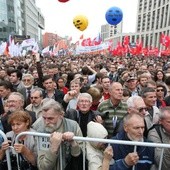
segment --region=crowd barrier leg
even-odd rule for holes
[[[8,170],[12,170],[11,163],[10,154],[9,150],[10,149],[6,150],[6,154],[7,164]],[[4,141],[7,141],[8,140],[5,134],[1,129],[0,131],[0,135],[3,137]]]
[[[86,150],[85,152],[86,147],[85,149],[86,145],[84,141],[83,143],[83,170],[85,170],[85,162]]]
[[[161,170],[163,157],[164,148],[162,148],[161,153],[159,165],[159,169],[157,170]]]
[[[60,170],[63,170],[62,163],[62,147],[60,145]]]

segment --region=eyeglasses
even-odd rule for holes
[[[157,89],[157,92],[161,92],[159,91],[164,92],[164,89]]]
[[[78,103],[83,103],[87,104],[91,102],[88,100],[79,100]]]
[[[24,79],[21,81],[26,82],[30,82],[32,80],[30,79]]]
[[[142,108],[138,108],[139,113],[140,112],[145,111],[147,111],[147,108],[145,107],[140,107]]]
[[[7,103],[17,103],[19,101],[17,100],[7,100]]]

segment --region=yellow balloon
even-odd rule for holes
[[[88,24],[88,18],[87,20],[86,16],[80,15],[78,15],[74,17],[73,22],[74,26],[81,31],[83,31],[87,28]]]

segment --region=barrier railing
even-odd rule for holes
[[[151,143],[147,142],[143,142],[129,141],[118,140],[106,139],[93,138],[85,137],[74,136],[73,139],[77,141],[81,141],[86,142],[86,141],[93,142],[98,142],[112,144],[118,144],[129,145],[133,145],[134,147],[134,151],[136,150],[136,146],[140,146],[157,147],[162,148],[161,156],[160,157],[159,170],[161,170],[163,156],[164,148],[170,148],[170,144]],[[18,142],[20,137],[24,135],[30,135],[38,137],[44,137],[49,138],[51,134],[35,132],[23,132],[19,134],[18,134],[16,138],[16,142]],[[85,170],[85,152],[83,152],[83,170]],[[60,149],[60,164],[61,166],[62,164],[62,151],[60,147]],[[6,152],[6,155],[8,155],[8,161],[10,160],[9,153],[10,152]],[[7,140],[7,138],[5,139],[5,136],[3,136],[5,140]],[[9,165],[9,170],[11,170],[11,168]],[[60,170],[63,170],[62,166]],[[85,148],[85,143],[84,146],[83,148]],[[1,135],[1,130],[0,133]]]
[[[7,149],[5,153],[6,153],[7,164],[8,170],[12,170],[11,166],[11,162],[9,148],[8,151]],[[0,131],[0,135],[3,137],[4,141],[7,141],[8,140],[5,134],[1,129]]]
[[[134,147],[134,151],[136,150],[136,146],[143,146],[154,147],[158,147],[162,148],[161,156],[160,159],[159,170],[161,170],[163,156],[164,148],[170,148],[170,144],[162,144],[156,143],[142,142],[128,141],[118,140],[106,139],[92,138],[86,137],[82,137],[74,136],[73,139],[77,141],[81,141],[86,142],[86,141],[93,142],[99,142],[111,144],[118,144],[129,145],[133,145]],[[18,141],[19,137],[21,137],[23,135],[31,135],[39,137],[45,137],[49,138],[50,136],[51,135],[46,133],[30,132],[23,132],[18,135],[16,140]],[[83,152],[83,170],[85,170],[85,152]],[[60,152],[60,164],[62,161],[62,155]],[[61,170],[63,169],[61,165]],[[84,144],[84,146],[83,149],[85,146]],[[60,151],[61,153],[61,148]],[[133,168],[134,170],[134,167]]]

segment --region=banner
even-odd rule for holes
[[[95,52],[98,51],[105,50],[109,48],[109,44],[110,43],[106,42],[99,45],[93,46],[77,46],[76,50],[76,54],[85,53]]]
[[[33,38],[28,39],[24,40],[21,44],[22,47],[34,46],[35,44],[35,39]]]

